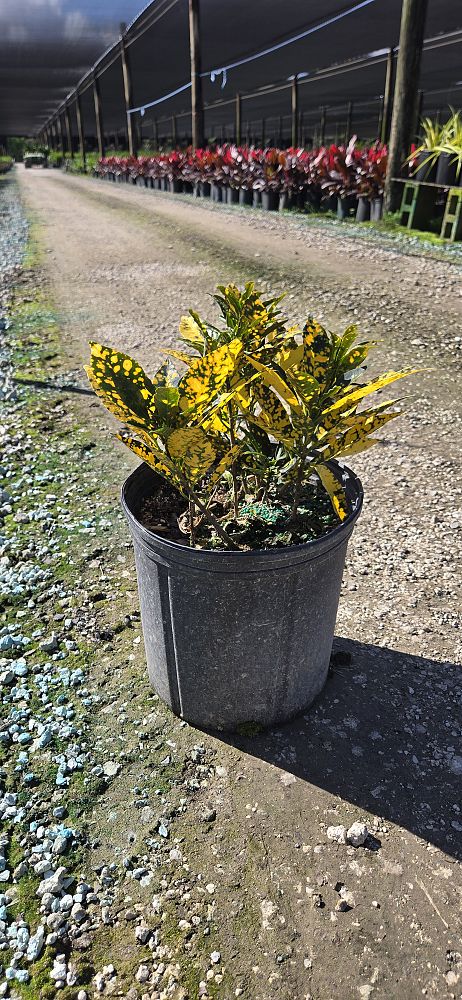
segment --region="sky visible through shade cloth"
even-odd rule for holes
[[[326,106],[331,127],[337,115],[342,133],[348,102],[354,102],[354,128],[366,136],[374,137],[384,88],[386,55],[352,73],[348,67],[318,82],[315,73],[398,45],[402,0],[244,0],[200,0],[203,88],[206,111],[206,135],[232,134],[233,103],[236,92],[243,94],[243,122],[265,119],[273,136],[280,116],[290,122],[290,77],[300,74],[299,109],[309,123],[319,119],[319,108]],[[15,134],[37,134],[86,74],[80,92],[86,136],[95,141],[95,116],[90,69],[118,38],[121,21],[129,25],[146,7],[144,0],[0,0],[0,137]],[[142,17],[142,32],[138,20],[127,36],[132,77],[131,107],[153,106],[143,120],[145,137],[153,137],[153,117],[159,118],[164,136],[173,116],[178,116],[177,137],[191,136],[189,79],[188,0],[156,0]],[[420,86],[424,94],[423,114],[445,113],[449,105],[460,109],[462,92],[462,0],[429,0],[425,37],[433,40],[444,32],[458,34],[448,47],[434,47],[423,55]],[[103,129],[108,134],[127,131],[120,57],[116,54],[99,63]],[[70,107],[72,133],[77,136],[75,101]],[[263,91],[275,82],[278,87]],[[159,99],[177,92],[166,101]]]
[[[27,130],[27,123],[31,120],[35,106],[52,111],[58,101],[64,99],[69,91],[108,46],[114,43],[119,35],[121,21],[129,23],[144,6],[142,0],[0,0],[0,132],[11,131],[9,111],[14,114],[17,131]]]

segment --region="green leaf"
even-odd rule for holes
[[[156,411],[161,421],[165,423],[172,423],[177,413],[180,393],[178,387],[168,386],[156,388],[154,396],[154,400]]]

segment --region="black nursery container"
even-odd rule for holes
[[[286,721],[309,706],[321,690],[327,678],[347,544],[361,510],[363,495],[360,481],[350,471],[333,462],[329,465],[338,479],[343,478],[351,513],[325,536],[303,545],[245,552],[201,550],[166,540],[143,526],[138,519],[142,501],[155,493],[160,478],[144,463],[129,476],[122,489],[122,505],[133,537],[147,665],[152,685],[176,715],[199,727],[231,731],[248,722],[268,726]]]
[[[253,201],[253,191],[243,188],[239,188],[239,203],[242,207],[242,205],[252,205]]]

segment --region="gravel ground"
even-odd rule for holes
[[[75,750],[62,749],[65,787],[32,802],[40,817],[57,802],[75,800],[81,811],[70,831],[68,874],[54,862],[48,870],[57,881],[46,909],[26,926],[35,936],[41,919],[57,937],[45,951],[47,983],[61,983],[75,967],[76,982],[62,987],[65,997],[109,995],[158,999],[207,997],[297,1000],[462,997],[461,917],[462,770],[459,591],[460,523],[460,270],[455,253],[354,233],[340,227],[243,211],[38,171],[19,174],[23,196],[39,227],[43,251],[21,294],[22,309],[34,295],[31,282],[49,296],[62,333],[60,347],[42,302],[38,333],[27,337],[23,377],[34,396],[27,409],[20,396],[12,425],[34,419],[48,436],[7,439],[6,452],[12,511],[4,511],[7,536],[31,530],[21,519],[22,507],[45,511],[45,566],[51,577],[37,582],[43,598],[39,635],[25,632],[33,607],[8,617],[0,638],[12,637],[4,670],[18,659],[14,638],[30,639],[31,662],[50,656],[52,677],[59,669],[66,638],[91,654],[82,663],[84,692],[72,701],[81,727]],[[414,363],[428,369],[414,379],[404,415],[381,444],[354,463],[365,484],[367,504],[349,549],[330,679],[315,708],[294,723],[258,737],[224,742],[178,722],[163,708],[145,685],[132,560],[114,498],[132,459],[111,441],[112,422],[83,389],[80,367],[88,339],[110,340],[153,368],[174,337],[177,317],[191,304],[213,315],[207,295],[216,281],[254,277],[267,288],[288,288],[287,312],[296,320],[309,310],[333,324],[355,320],[379,342],[376,367]],[[65,538],[55,535],[53,525],[62,503],[68,503]],[[40,841],[53,859],[55,837],[41,818]],[[63,552],[69,564],[64,586],[53,594],[51,579],[62,574]],[[62,679],[45,685],[52,703],[61,696]],[[46,722],[34,709],[34,750]],[[13,892],[23,876],[11,870],[5,892]],[[72,605],[71,639],[65,635],[66,601]],[[84,784],[77,785],[69,759],[81,767]],[[41,649],[55,630],[58,650]],[[18,765],[8,757],[10,788]],[[30,830],[22,849],[30,866]],[[49,468],[52,442],[59,469]],[[42,988],[23,996],[55,996]],[[71,910],[65,883],[73,877]],[[60,756],[51,759],[56,784]],[[44,329],[53,348],[44,355]],[[24,462],[30,482],[24,500]],[[3,708],[11,712],[11,696],[7,691]]]

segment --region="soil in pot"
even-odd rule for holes
[[[237,731],[250,724],[261,728],[286,721],[309,706],[322,689],[327,677],[347,543],[361,509],[362,493],[360,482],[345,469],[351,513],[346,520],[308,543],[248,551],[212,551],[181,545],[167,537],[179,507],[184,511],[185,501],[176,500],[177,510],[172,509],[173,496],[167,492],[151,506],[152,497],[161,490],[159,477],[143,464],[127,479],[121,498],[134,543],[143,630],[150,681],[158,693],[177,715],[202,728]],[[156,530],[147,529],[140,522],[140,509]]]
[[[233,540],[250,549],[263,549],[302,544],[323,536],[333,529],[338,522],[327,494],[316,485],[308,484],[302,494],[297,518],[288,525],[292,506],[292,498],[289,494],[286,499],[273,504],[254,501],[240,505],[240,518],[230,517],[224,523],[225,529]],[[143,499],[139,514],[139,521],[144,527],[170,541],[189,546],[189,518],[184,498],[165,481],[159,489]],[[196,546],[205,549],[223,549],[223,544],[209,524],[203,521],[196,530]],[[221,519],[226,511],[218,495],[213,511]]]

